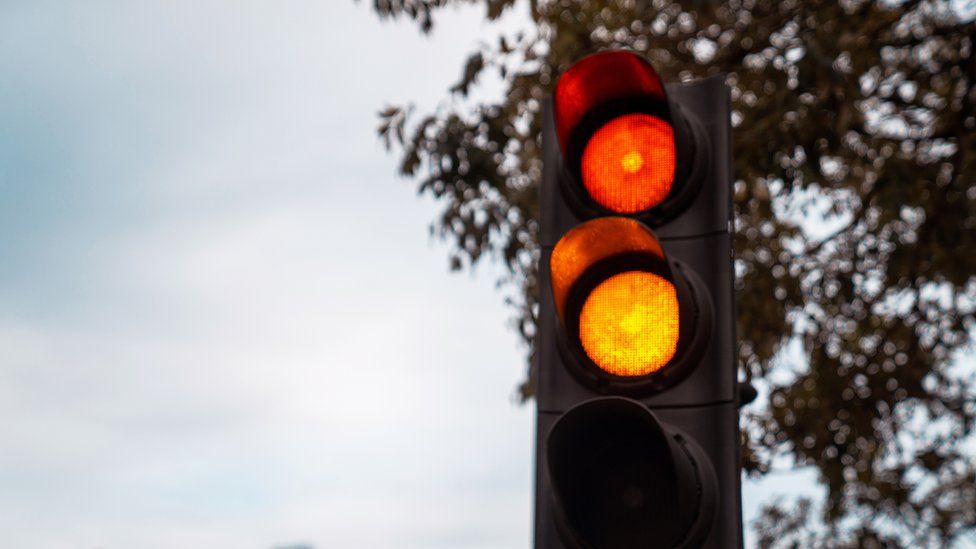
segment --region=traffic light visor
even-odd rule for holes
[[[700,516],[708,528],[714,508],[714,474],[699,452],[686,438],[677,436],[641,403],[626,398],[610,397],[586,401],[568,410],[552,427],[547,438],[547,467],[561,535],[570,547],[628,548],[637,547],[693,547],[700,538],[695,530]]]
[[[662,248],[651,230],[636,220],[620,217],[603,217],[591,220],[575,227],[566,233],[556,244],[550,258],[550,273],[553,295],[558,315],[564,320],[570,292],[573,286],[587,270],[606,259],[623,254],[644,254],[663,262],[665,256]]]
[[[660,77],[652,66],[642,57],[628,51],[605,51],[585,57],[573,65],[560,76],[554,92],[554,103],[557,134],[564,154],[566,153],[570,136],[584,118],[598,108],[615,101],[639,97],[665,99],[664,88]]]

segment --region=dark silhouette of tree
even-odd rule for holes
[[[380,135],[403,155],[400,170],[444,206],[431,229],[452,243],[451,268],[470,269],[486,256],[502,260],[519,331],[530,349],[536,318],[540,106],[560,71],[581,56],[603,48],[626,48],[646,55],[667,78],[685,80],[724,72],[732,89],[735,148],[735,236],[740,371],[765,390],[743,416],[743,466],[751,475],[765,474],[773,462],[816,467],[828,494],[824,502],[790,501],[769,505],[756,525],[763,546],[945,545],[967,538],[976,528],[976,450],[972,434],[976,409],[976,378],[957,358],[971,346],[976,293],[976,23],[948,0],[891,1],[730,0],[724,2],[643,0],[373,0],[379,16],[411,18],[429,33],[439,8],[478,3],[493,20],[509,9],[529,9],[532,26],[472,51],[446,103],[435,112],[415,117],[409,107],[390,107],[381,113]],[[467,95],[488,70],[504,78],[506,92],[494,102],[474,102]],[[523,399],[533,395],[533,371],[519,389]]]

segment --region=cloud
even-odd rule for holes
[[[19,547],[267,547],[291,540],[364,547],[511,546],[529,542],[532,412],[507,401],[524,367],[488,270],[477,279],[447,276],[442,249],[429,247],[424,226],[435,210],[393,179],[394,159],[383,155],[374,133],[375,111],[387,101],[436,96],[455,78],[467,45],[482,28],[474,11],[454,13],[437,39],[421,38],[410,25],[380,25],[364,4],[292,1],[271,6],[180,2],[157,6],[116,2],[68,6],[51,2],[5,4],[0,35],[0,167],[0,251],[6,264],[0,279],[0,483],[0,544]]]

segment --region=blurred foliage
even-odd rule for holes
[[[976,23],[953,10],[961,1],[800,1],[528,0],[373,0],[379,16],[413,18],[424,32],[431,32],[437,10],[451,5],[480,4],[492,20],[510,9],[528,9],[532,24],[520,32],[500,33],[496,43],[477,46],[439,109],[418,118],[409,107],[391,107],[381,113],[380,135],[403,153],[400,171],[444,206],[431,229],[451,242],[452,269],[470,269],[486,256],[503,261],[517,325],[530,350],[535,327],[540,108],[560,72],[581,56],[605,48],[626,48],[646,55],[668,80],[683,80],[726,73],[733,103],[739,364],[742,375],[766,389],[743,416],[743,469],[761,476],[774,464],[817,467],[827,498],[814,508],[805,500],[769,505],[755,525],[763,547],[944,545],[972,536],[976,527],[976,444],[972,435],[976,410],[976,375],[955,359],[971,346],[976,299]],[[505,93],[493,100],[474,100],[468,94],[488,77],[502,80]],[[529,399],[533,389],[531,369],[519,393]]]

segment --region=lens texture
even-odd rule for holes
[[[675,140],[672,125],[652,115],[638,113],[625,115],[613,119],[598,129],[586,144],[581,161],[581,176],[584,187],[593,200],[605,208],[616,213],[632,214],[644,211],[659,205],[670,193],[674,179],[676,160]]]
[[[676,352],[679,333],[679,307],[675,287],[671,282],[655,274],[642,271],[628,271],[614,275],[597,285],[587,297],[581,309],[579,321],[579,335],[584,351],[599,368],[611,374],[628,377],[648,375],[659,370],[669,362]]]

